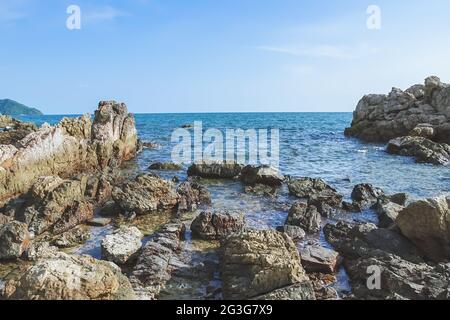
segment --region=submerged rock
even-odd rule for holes
[[[243,165],[237,163],[232,161],[216,162],[206,161],[202,161],[204,162],[195,163],[191,165],[188,169],[188,176],[198,176],[203,178],[222,179],[232,179],[238,177],[243,169]]]
[[[299,255],[297,249],[291,239],[287,236],[281,233],[270,230],[264,230],[260,231],[252,230],[246,230],[240,233],[233,234],[224,240],[221,247],[221,273],[223,285],[223,293],[225,299],[244,299],[255,298],[273,291],[287,287],[295,284],[309,282],[309,278],[306,275],[301,265]],[[312,298],[314,297],[312,293],[304,296]],[[298,297],[302,297],[301,293]]]
[[[165,163],[161,162],[158,162],[151,164],[149,167],[150,170],[158,170],[177,171],[182,170],[182,166],[178,164],[166,162]]]
[[[445,260],[450,260],[450,197],[441,196],[437,198],[417,201],[412,203],[400,212],[397,218],[396,222],[403,235],[410,239],[426,256],[434,260],[440,261]]]
[[[159,211],[172,210],[176,207],[179,201],[179,197],[172,188],[172,185],[168,182],[155,175],[141,174],[132,181],[125,183],[120,187],[114,189],[112,195],[114,200],[125,212],[134,213],[141,215]]]
[[[123,300],[136,299],[129,281],[121,272],[119,268],[113,264],[105,261],[100,261],[88,256],[67,255],[63,253],[59,253],[39,261],[28,269],[19,279],[9,281],[5,286],[6,298],[16,300]]]
[[[106,236],[103,240],[101,245],[102,249],[102,255],[105,260],[111,261],[121,265],[126,263],[132,258],[134,254],[138,252],[141,247],[142,243],[141,241],[144,236],[136,227],[131,227],[123,226],[112,234]]]
[[[220,213],[202,212],[195,218],[191,225],[191,229],[194,237],[196,237],[207,240],[216,240],[224,238],[229,235],[235,232],[241,231],[243,228],[245,223],[244,215],[239,213],[232,213],[228,212],[224,213]]]
[[[430,163],[436,165],[447,165],[450,160],[450,145],[443,143],[437,143],[422,137],[417,137],[405,136],[389,141],[386,151],[391,154],[396,154],[404,156],[411,156],[415,158],[417,162],[424,163]]]
[[[299,227],[303,229],[308,232],[314,233],[320,231],[321,227],[321,215],[314,206],[310,206],[302,202],[295,202],[289,211],[289,213],[285,223],[285,225],[290,225]]]
[[[278,170],[269,166],[263,166],[257,167],[249,165],[243,168],[241,172],[241,181],[245,184],[250,185],[261,184],[271,186],[281,186],[284,180],[284,176],[280,174]]]
[[[112,102],[100,102],[93,121],[88,115],[73,119],[65,118],[56,126],[44,125],[36,131],[28,134],[14,145],[0,146],[0,201],[5,201],[12,197],[26,192],[36,181],[40,176],[69,176],[81,172],[94,171],[111,167],[117,167],[124,161],[131,159],[137,152],[137,135],[133,115],[129,114],[125,105]]]
[[[394,87],[389,95],[367,95],[362,98],[357,107],[353,115],[353,119],[351,127],[345,130],[345,135],[356,137],[367,141],[376,142],[385,142],[398,137],[406,136],[419,125],[426,124],[433,126],[434,135],[433,140],[449,143],[449,136],[445,137],[440,131],[445,131],[450,121],[450,87],[442,82],[436,77],[430,77],[425,80],[425,85],[416,85],[405,91],[395,88]]]
[[[23,253],[29,246],[30,237],[27,226],[26,224],[17,221],[13,221],[7,223],[0,227],[0,260],[10,260],[20,258]]]

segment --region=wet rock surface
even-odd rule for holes
[[[188,176],[196,176],[204,178],[221,179],[230,179],[237,178],[240,174],[244,166],[235,162],[230,161],[220,162],[211,162],[205,161],[203,162],[195,163],[188,168]]]
[[[297,226],[308,232],[313,233],[318,232],[321,228],[321,223],[322,219],[320,214],[314,206],[309,206],[308,204],[301,202],[297,202],[292,205],[285,223],[285,225]]]
[[[169,162],[155,162],[157,163],[152,163],[149,167],[150,170],[161,170],[174,171],[178,171],[182,170],[182,166],[181,165]]]
[[[386,151],[389,153],[405,156],[411,156],[415,158],[417,162],[434,164],[435,165],[447,165],[450,161],[450,145],[443,143],[434,142],[426,138],[406,136],[394,139],[389,141]]]
[[[278,170],[269,166],[262,166],[258,167],[249,165],[243,168],[241,172],[241,181],[245,184],[250,185],[261,184],[271,186],[281,186],[284,180],[284,176],[280,174]]]
[[[203,186],[198,182],[194,179],[190,178],[187,181],[183,182],[179,185],[177,189],[177,194],[179,195],[178,212],[190,212],[194,211],[201,205],[206,205],[211,204],[211,195],[207,188]]]

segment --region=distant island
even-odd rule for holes
[[[13,116],[22,115],[43,115],[43,113],[39,110],[35,108],[28,107],[24,105],[13,100],[7,99],[0,99],[0,114]]]

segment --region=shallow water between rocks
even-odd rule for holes
[[[389,193],[406,192],[413,199],[450,193],[450,168],[415,163],[411,158],[388,155],[384,151],[384,144],[366,144],[354,139],[344,137],[343,130],[351,123],[352,113],[296,113],[288,114],[276,113],[270,114],[256,113],[254,114],[156,114],[136,115],[136,123],[139,135],[142,140],[155,142],[162,147],[155,150],[146,149],[135,159],[126,164],[124,170],[125,174],[132,176],[142,172],[149,172],[148,167],[151,163],[159,161],[170,161],[172,130],[195,121],[202,121],[204,130],[211,128],[223,130],[227,128],[257,129],[262,128],[280,128],[280,169],[283,174],[299,177],[313,177],[322,178],[337,189],[348,198],[354,185],[361,183],[369,183],[382,188]],[[188,228],[182,254],[182,261],[185,265],[179,267],[161,294],[160,299],[221,299],[219,270],[220,269],[217,251],[219,244],[215,242],[193,240],[189,228],[190,223],[198,212],[182,216]],[[274,228],[284,224],[290,205],[296,200],[289,196],[286,187],[281,188],[275,197],[246,193],[240,182],[234,181],[201,180],[212,194],[212,209],[238,211],[245,214],[247,226],[256,229]],[[91,227],[91,239],[81,246],[71,250],[76,253],[92,255],[96,258],[101,258],[100,243],[104,236],[114,230],[113,225],[103,227]],[[170,214],[157,214],[140,217],[130,223],[138,227],[146,236],[144,242],[149,240],[159,227],[170,220]],[[330,219],[322,219],[325,224],[339,219],[378,222],[374,211],[368,210],[361,214],[340,214]],[[345,271],[341,268],[336,276],[336,282],[332,285],[342,297],[351,290]],[[299,249],[306,244],[317,243],[329,248],[322,232],[298,243]],[[57,123],[63,116],[42,116],[40,117],[23,117],[23,120],[33,121],[40,125],[44,122]],[[186,178],[187,166],[181,171],[154,172],[167,179],[177,176],[181,181]],[[14,267],[12,264],[0,265],[0,279]]]

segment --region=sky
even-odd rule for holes
[[[117,100],[126,103],[134,113],[188,112],[352,112],[360,99],[366,93],[388,93],[393,86],[405,89],[432,74],[450,83],[450,1],[446,0],[370,0],[309,0],[115,0],[0,0],[0,98],[9,98],[37,108],[48,114],[79,114],[93,111],[100,100]],[[66,26],[69,5],[78,5],[81,11],[81,30],[69,30]],[[374,4],[381,9],[381,29],[369,29],[367,7]]]

